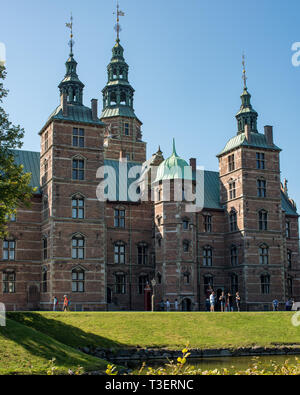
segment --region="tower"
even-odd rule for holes
[[[103,145],[103,135],[104,125],[97,117],[97,99],[92,100],[91,109],[83,104],[83,91],[84,85],[79,79],[77,73],[77,64],[73,54],[73,19],[67,26],[71,29],[70,54],[66,64],[66,74],[59,86],[61,103],[51,115],[40,132],[41,142],[40,172],[41,176],[41,187],[43,203],[42,214],[43,261],[41,277],[42,282],[41,309],[48,309],[51,301],[55,295],[61,301],[65,293],[69,296],[72,302],[74,310],[101,310],[105,308],[104,213],[104,204],[98,201],[96,195],[96,189],[99,182],[96,177],[97,169],[104,164]]]
[[[121,157],[127,158],[127,160],[142,163],[146,160],[146,143],[142,141],[142,134],[141,129],[142,123],[135,114],[133,105],[134,101],[134,90],[130,84],[128,79],[129,67],[124,58],[124,49],[120,43],[119,32],[120,32],[119,17],[125,14],[117,8],[117,26],[116,24],[117,35],[116,43],[112,50],[112,57],[107,69],[108,77],[108,81],[102,92],[103,96],[103,109],[100,119],[106,124],[106,128],[104,142],[105,159],[119,159]]]
[[[219,156],[220,186],[221,203],[225,210],[225,254],[228,265],[228,277],[229,289],[240,291],[248,309],[254,310],[267,308],[269,303],[275,298],[284,298],[284,271],[285,253],[283,248],[282,209],[280,183],[279,149],[273,142],[273,127],[266,126],[263,134],[258,132],[257,123],[258,114],[251,105],[251,96],[247,88],[245,66],[243,70],[244,88],[241,97],[242,105],[236,117],[237,121],[237,135],[229,140]]]

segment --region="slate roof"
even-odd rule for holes
[[[38,188],[38,194],[40,191],[40,152],[35,152],[19,150],[13,150],[13,155],[14,153],[16,163],[24,165],[24,172],[32,174],[31,182],[30,186]],[[209,209],[224,209],[220,204],[220,190],[219,173],[214,171],[210,171],[204,170],[204,208]],[[119,199],[119,160],[105,160],[105,165],[110,166],[111,170],[107,173],[110,175],[116,174],[116,194],[117,202]],[[288,215],[298,215],[297,212],[283,192],[281,192],[282,208],[286,213]],[[134,166],[140,166],[142,172],[142,165],[134,162],[127,162],[127,172]],[[129,187],[141,174],[138,173],[134,178],[128,178],[128,182]],[[121,187],[126,188],[126,178],[121,178]],[[195,179],[195,172],[192,177]]]

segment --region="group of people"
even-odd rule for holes
[[[63,311],[69,311],[70,309],[70,304],[71,304],[70,300],[67,295],[64,295],[63,304]],[[57,297],[55,296],[54,295],[53,302],[53,311],[58,311],[59,305],[59,301]]]
[[[167,298],[166,301],[163,300],[163,298],[159,304],[160,311],[167,311],[167,312],[171,311],[171,304],[169,300]],[[178,311],[179,309],[179,304],[177,299],[175,299],[174,304],[174,311]]]
[[[292,298],[290,298],[286,301],[285,306],[285,310],[287,311],[291,311],[294,303],[294,299]],[[273,307],[273,311],[279,311],[279,303],[278,299],[274,299],[272,302]]]
[[[217,296],[213,290],[212,290],[209,296],[206,300],[206,310],[214,313],[217,303],[219,303],[221,312],[226,312],[224,311],[230,312],[234,311],[235,308],[239,313],[240,311],[241,299],[239,292],[235,292],[235,296],[230,293],[231,292],[225,293],[223,290],[221,294],[218,298]]]

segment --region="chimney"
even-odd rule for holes
[[[61,96],[61,101],[62,113],[64,117],[67,117],[68,115],[67,98],[67,94],[65,93],[64,92]]]
[[[196,171],[196,158],[190,158],[190,162],[189,160],[190,164],[190,168],[191,167],[193,172]]]
[[[266,139],[266,140],[269,145],[273,145],[274,144],[273,139],[273,126],[268,126],[268,125],[264,127],[264,132]]]
[[[98,100],[96,99],[92,99],[91,101],[92,117],[93,120],[96,121],[98,120]]]
[[[245,135],[248,142],[249,144],[251,141],[251,130],[249,125],[247,123],[245,126]]]

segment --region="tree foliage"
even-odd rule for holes
[[[22,165],[17,165],[14,161],[12,150],[21,148],[23,144],[22,140],[24,136],[24,130],[19,126],[15,126],[9,120],[9,116],[8,115],[1,106],[3,99],[7,96],[8,92],[4,87],[3,82],[6,76],[6,71],[4,66],[0,66],[0,238],[7,236],[7,223],[11,215],[15,213],[17,207],[24,205],[29,206],[31,197],[34,189],[29,186],[31,175],[30,173],[24,174]]]

